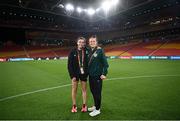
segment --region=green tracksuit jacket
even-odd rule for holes
[[[99,76],[104,75],[106,76],[108,72],[108,68],[109,66],[107,60],[107,59],[103,50],[101,47],[96,47],[93,51],[90,47],[89,50],[89,59],[88,68],[89,76]]]

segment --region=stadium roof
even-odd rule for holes
[[[103,1],[108,1],[106,0],[38,0],[40,1],[34,0],[12,0],[8,1],[2,0],[0,2],[0,22],[1,20],[0,26],[5,27],[20,27],[24,28],[37,29],[57,31],[87,32],[102,31],[114,31],[134,28],[140,26],[144,25],[148,25],[152,22],[159,21],[157,20],[172,18],[179,19],[180,13],[180,5],[179,0],[122,0],[118,0],[117,4],[113,5],[113,7],[105,17],[103,9],[95,14],[93,14],[93,10],[103,6],[102,5]],[[84,10],[91,7],[88,6],[92,6],[91,10],[86,12]],[[117,0],[108,0],[112,2]],[[109,4],[103,4],[104,7]]]
[[[155,0],[8,0],[1,0],[0,3],[0,4],[5,5],[17,6],[19,7],[31,9],[40,10],[47,12],[50,12],[61,15],[69,16],[73,18],[80,19],[86,21],[90,21],[92,22],[108,18],[110,16],[111,16],[115,15],[121,12],[137,6],[143,5],[153,1]],[[72,9],[69,11],[66,9],[68,4],[73,5],[67,7],[74,7],[69,9]],[[116,5],[112,6],[110,6],[110,2],[115,2],[115,1],[119,3],[113,3]]]

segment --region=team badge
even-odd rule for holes
[[[94,57],[97,57],[97,53],[94,53]]]

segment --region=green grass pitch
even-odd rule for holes
[[[146,119],[150,120],[152,119],[156,120],[161,119],[180,119],[180,61],[160,60],[121,60],[115,59],[113,60],[108,60],[110,67],[109,66],[108,80],[104,81],[103,84],[102,100],[101,115],[95,117],[91,117],[86,113],[81,113],[80,110],[82,103],[80,85],[79,85],[77,98],[78,112],[74,114],[70,112],[72,104],[71,101],[71,85],[66,85],[71,83],[67,70],[67,60],[36,61],[22,62],[10,62],[0,63],[0,119],[12,119],[21,120],[19,119],[30,120],[46,119],[50,120],[54,119],[57,120],[62,119],[67,120],[71,119],[72,120],[117,120],[121,119],[125,120],[133,119],[131,120],[139,119],[141,120]],[[91,94],[89,90],[89,83],[88,86],[88,106],[92,106],[93,102]]]

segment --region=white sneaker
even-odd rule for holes
[[[99,110],[93,109],[95,110],[90,113],[88,114],[93,117],[96,116],[100,114],[100,108]]]
[[[93,111],[97,108],[95,106],[91,106],[93,107],[88,108],[88,111],[92,112]]]

